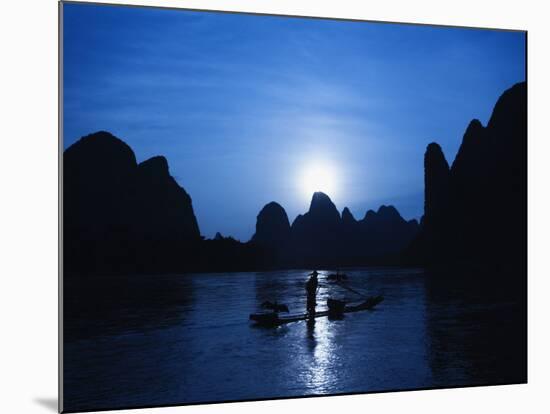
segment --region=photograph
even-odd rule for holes
[[[75,412],[527,383],[527,32],[520,30],[121,5],[64,1],[59,3],[60,35],[60,410]]]

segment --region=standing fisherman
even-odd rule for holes
[[[309,319],[313,319],[315,317],[316,297],[318,286],[318,273],[315,269],[310,275],[311,276],[308,280],[305,287],[307,295],[307,305],[306,307]]]

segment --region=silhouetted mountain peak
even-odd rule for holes
[[[449,174],[450,172],[449,165],[438,143],[432,142],[427,147],[424,158],[425,180],[425,213],[427,218],[432,214],[434,210],[441,208],[441,205],[447,203]]]
[[[472,172],[474,176],[478,174],[478,172],[472,169],[472,163],[478,164],[485,157],[490,155],[485,153],[491,149],[486,145],[488,144],[484,138],[486,130],[478,119],[474,119],[469,124],[464,134],[463,139],[456,156],[452,164],[451,169],[455,174],[462,175],[464,174],[464,170],[468,170]]]
[[[515,85],[503,93],[496,103],[486,127],[478,120],[472,120],[467,127],[455,159],[450,170],[438,144],[429,144],[425,156],[425,211],[421,235],[416,243],[423,248],[426,262],[440,262],[450,260],[494,264],[503,258],[520,263],[525,260],[526,229],[527,121],[527,84],[523,82]]]
[[[425,154],[424,163],[425,161],[425,167],[435,169],[441,171],[449,171],[449,165],[439,144],[432,142],[427,147]]]
[[[81,144],[88,143],[92,143],[96,144],[101,143],[113,143],[117,145],[123,146],[131,151],[131,148],[122,140],[118,138],[111,133],[104,130],[99,131],[95,132],[82,137],[78,140]]]
[[[316,216],[320,215],[325,216],[334,216],[331,218],[340,218],[340,214],[334,204],[329,197],[329,196],[321,192],[314,192],[308,213],[311,215]]]
[[[406,222],[395,207],[391,205],[381,205],[377,212],[370,210],[366,212],[365,216],[361,222],[365,225],[369,226],[374,225],[376,226],[381,225],[396,224],[394,223],[402,224]]]
[[[88,168],[97,169],[101,175],[124,173],[134,168],[137,164],[135,155],[132,149],[123,141],[106,131],[99,131],[83,137],[67,148],[64,153],[64,161],[70,162],[75,159],[76,165],[74,167],[80,170],[90,169]]]
[[[466,130],[465,135],[470,135],[475,134],[480,130],[484,128],[480,121],[477,119],[473,119],[469,124]]]
[[[189,195],[175,180],[170,174],[167,159],[163,156],[155,156],[138,164],[138,174],[140,181],[140,185],[150,187],[153,194],[156,194],[157,197],[161,197],[161,187],[166,191],[162,196],[171,197],[180,197],[182,202],[189,204],[193,203]]]
[[[327,195],[317,191],[313,196],[309,210],[306,214],[297,216],[291,227],[291,254],[303,259],[316,261],[321,257],[329,257],[327,256],[335,253],[333,242],[341,236],[342,228],[342,221],[338,210]]]
[[[479,141],[483,134],[485,128],[478,119],[473,119],[469,124],[464,134],[462,143],[458,153],[458,155],[462,151],[464,151],[464,147],[468,147],[474,145]],[[456,156],[455,161],[458,157],[459,155]]]
[[[139,164],[139,168],[144,171],[146,171],[154,175],[164,176],[165,177],[170,175],[169,172],[168,162],[164,156],[155,156]]]
[[[283,207],[279,204],[275,202],[270,202],[263,207],[257,217],[256,226],[256,231],[252,238],[253,241],[269,245],[279,245],[289,238],[290,230],[290,225],[287,214]]]
[[[189,242],[200,240],[200,234],[189,195],[175,181],[169,174],[168,163],[164,157],[154,157],[138,165],[133,151],[126,143],[107,132],[102,131],[83,137],[68,148],[63,154],[64,172],[64,233],[67,246],[71,245],[74,253],[68,268],[90,270],[90,262],[98,270],[122,271],[121,265],[127,270],[140,263],[145,264],[148,260],[168,263],[178,261],[181,254],[178,250]]]
[[[286,216],[286,212],[282,206],[278,203],[274,201],[272,201],[265,205],[260,212],[259,215],[266,214],[269,212],[273,212],[276,214],[280,214]]]
[[[520,82],[508,89],[499,97],[487,126],[492,127],[496,124],[500,124],[500,127],[509,125],[517,119],[524,123],[524,119],[518,118],[521,117],[526,118],[527,109],[525,104],[526,102],[527,86],[526,82]]]
[[[397,218],[401,219],[402,217],[401,216],[395,207],[391,205],[387,206],[385,205],[381,205],[383,206],[380,206],[377,214],[381,217],[392,218]]]
[[[295,222],[302,220],[303,216],[302,214],[298,214],[294,219],[291,224],[291,228],[292,227],[297,223]]]
[[[329,196],[322,192],[315,192],[312,197],[312,199],[311,204],[332,203],[332,202]]]
[[[371,220],[376,219],[377,214],[374,210],[370,209],[365,213],[365,215],[362,221],[369,221]]]
[[[355,223],[356,221],[356,220],[352,214],[348,207],[345,207],[342,212],[342,221],[345,223]]]

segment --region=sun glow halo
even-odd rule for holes
[[[330,197],[334,197],[337,190],[335,169],[328,163],[324,162],[317,162],[309,165],[303,170],[300,183],[302,192],[305,197],[310,198],[314,193],[319,191],[325,193]]]

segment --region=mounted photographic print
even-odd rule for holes
[[[61,137],[62,253],[60,283],[61,334],[60,401],[63,412],[70,412],[519,383],[527,382],[527,127],[526,32],[505,30],[63,2],[61,6]]]

